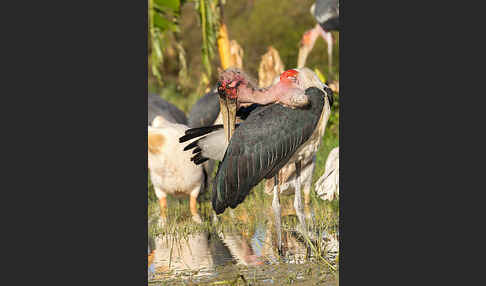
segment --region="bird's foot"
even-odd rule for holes
[[[306,206],[304,209],[305,218],[308,222],[309,220],[310,225],[315,225],[315,217],[313,212],[309,206]]]
[[[309,206],[307,204],[304,208],[304,211],[305,217],[308,221],[309,220],[312,218],[312,214]]]
[[[305,212],[305,219],[312,222],[313,217],[311,213],[309,212]]]
[[[202,223],[202,220],[199,214],[194,215],[192,216],[192,220],[197,223],[200,224]]]
[[[230,209],[229,212],[230,216],[232,219],[236,219],[236,215],[235,214],[234,209]]]
[[[157,227],[160,228],[164,228],[166,226],[167,222],[167,218],[165,217],[160,217],[157,223]]]
[[[212,222],[214,226],[215,225],[219,223],[219,219],[217,215],[215,215],[217,214],[213,212],[212,218]]]
[[[305,232],[307,232],[307,229],[304,229],[304,228],[301,223],[298,223],[295,228],[296,231],[301,234],[304,235]]]

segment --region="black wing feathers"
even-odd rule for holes
[[[185,135],[179,138],[179,142],[182,143],[192,139],[195,138],[208,134],[212,132],[223,128],[223,125],[219,124],[220,125],[216,125],[204,127],[192,128],[185,131]]]
[[[301,145],[311,136],[318,123],[324,104],[324,94],[320,89],[310,88],[305,91],[310,100],[310,107],[306,109],[290,109],[277,104],[266,106],[257,112],[251,113],[245,122],[236,129],[223,159],[218,169],[213,190],[213,207],[217,214],[221,213],[229,206],[234,208],[244,200],[252,188],[265,178],[272,178],[280,168],[284,166]]]

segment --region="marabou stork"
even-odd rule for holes
[[[312,15],[313,15],[317,22],[316,26],[304,33],[300,45],[301,45],[298,58],[298,68],[304,67],[308,55],[314,46],[316,39],[320,36],[325,40],[327,44],[329,63],[329,70],[332,71],[332,60],[333,38],[330,32],[334,30],[338,31],[340,30],[339,15],[339,0],[318,0],[311,6],[310,11]]]
[[[315,188],[317,193],[323,200],[327,200],[331,201],[335,198],[339,198],[339,147],[336,147],[330,152],[326,161],[325,168],[325,173],[319,179],[316,183]]]
[[[187,124],[187,119],[183,111],[182,111],[172,104],[153,93],[148,93],[148,124],[150,125],[156,116],[160,115],[161,116],[172,123]]]
[[[270,87],[264,88],[257,88],[255,82],[241,70],[232,68],[226,70],[222,73],[218,82],[219,103],[223,119],[223,125],[217,125],[190,129],[186,131],[186,135],[180,138],[181,143],[194,138],[200,138],[187,146],[183,150],[188,150],[197,147],[194,151],[195,155],[191,160],[198,164],[202,163],[209,159],[222,161],[225,152],[236,122],[239,118],[235,116],[245,118],[252,112],[258,108],[257,105],[264,105],[277,102],[289,107],[300,107],[308,105],[308,99],[303,90],[291,80],[297,73],[292,70],[286,72],[281,75],[280,80]],[[226,93],[230,96],[220,96]]]
[[[304,198],[307,214],[308,206],[310,199],[310,194],[313,174],[315,165],[316,157],[315,155],[317,151],[326,127],[326,120],[321,120],[318,126],[314,132],[319,132],[322,136],[314,136],[313,139],[318,140],[317,144],[313,144],[315,147],[313,152],[308,152],[304,157],[301,168],[301,182],[303,186]],[[262,59],[259,68],[259,85],[260,87],[272,85],[277,77],[284,71],[284,67],[277,50],[270,46],[268,52],[262,56]],[[280,177],[280,194],[290,194],[295,193],[296,181],[295,164],[291,163],[287,163],[279,172]],[[267,194],[273,194],[274,180],[266,180],[264,189]]]
[[[190,128],[194,128],[219,124],[221,123],[215,121],[220,120],[220,106],[217,94],[218,94],[217,85],[216,85],[194,104],[188,116],[188,125]],[[241,70],[242,66],[243,50],[235,40],[231,40],[229,43],[228,61],[226,69],[229,67],[233,67]]]
[[[319,148],[325,133],[326,126],[331,112],[330,108],[334,102],[332,98],[333,92],[327,85],[324,89],[328,95],[329,103],[323,110],[323,116],[316,127],[310,139],[306,141],[305,146],[300,149],[299,154],[301,163],[300,170],[297,171],[296,164],[289,163],[282,167],[279,173],[279,177],[280,187],[279,185],[280,194],[290,194],[298,190],[303,186],[304,200],[306,209],[310,202],[310,196],[312,180],[316,162],[316,154]],[[274,184],[271,180],[265,181],[265,192],[270,195],[273,192]]]
[[[159,200],[160,212],[160,224],[164,224],[166,219],[167,200],[166,199],[168,193],[174,196],[186,195],[190,195],[190,210],[194,221],[198,223],[202,222],[197,210],[197,199],[198,195],[206,190],[207,182],[207,174],[202,166],[194,164],[190,162],[190,154],[183,151],[178,142],[178,138],[182,136],[188,128],[186,125],[169,122],[161,116],[157,116],[148,128],[148,167],[156,195]]]
[[[195,103],[192,107],[188,117],[188,125],[190,128],[194,128],[213,125],[222,123],[222,118],[220,110],[220,103],[219,105],[217,86],[216,86],[208,92]],[[226,42],[222,46],[228,45],[227,49],[222,49],[226,52],[220,51],[221,60],[223,68],[234,67],[242,70],[243,56],[244,52],[240,45],[234,40],[229,41],[227,38],[227,31],[222,42]],[[211,160],[204,165],[207,174],[213,174],[214,160]]]
[[[220,107],[217,95],[218,93],[217,86],[215,86],[196,102],[191,109],[188,118],[188,127],[193,128],[214,125],[220,114]],[[244,52],[239,44],[234,40],[228,41],[229,50],[227,55],[225,55],[226,61],[222,68],[226,69],[232,67],[242,70],[242,61]]]
[[[315,131],[321,120],[327,121],[330,114],[330,102],[333,92],[318,79],[317,75],[307,68],[285,71],[281,76],[279,82],[266,89],[257,89],[243,77],[224,72],[220,78],[218,91],[220,95],[221,108],[223,112],[224,134],[221,133],[221,126],[217,126],[188,130],[180,142],[212,133],[188,145],[185,149],[195,148],[193,160],[196,164],[203,162],[208,157],[222,161],[217,172],[213,189],[213,207],[216,213],[220,214],[228,207],[234,208],[243,201],[251,189],[265,178],[275,180],[273,207],[275,215],[279,249],[281,249],[281,232],[278,171],[289,162],[295,164],[297,179],[294,206],[302,227],[306,230],[300,194],[300,166],[305,155],[315,149],[315,140],[308,140],[321,134]],[[244,102],[253,102],[261,105],[270,104],[256,107],[239,126],[235,129],[236,108],[240,103],[240,99]],[[300,104],[295,104],[294,95],[298,95]],[[299,91],[304,93],[305,101],[296,90],[296,86]],[[225,145],[221,143],[222,135],[226,137]]]

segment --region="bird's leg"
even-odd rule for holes
[[[320,30],[320,34],[322,38],[326,41],[327,45],[328,56],[329,74],[332,74],[332,65],[333,61],[332,60],[333,44],[333,40],[332,33],[326,31],[321,28]]]
[[[281,222],[281,210],[279,194],[279,188],[278,183],[279,185],[278,172],[274,177],[273,198],[272,205],[275,217],[275,227],[277,235],[278,251],[279,255],[282,255],[282,243]]]
[[[212,214],[212,221],[213,225],[217,225],[219,223],[219,219],[215,211],[213,209]]]
[[[167,201],[166,197],[163,197],[159,199],[159,202],[160,216],[161,219],[164,223],[167,219]]]
[[[154,187],[154,189],[156,196],[159,200],[159,208],[160,214],[159,225],[160,227],[164,226],[167,220],[167,196],[165,192],[156,187]]]
[[[234,209],[229,209],[229,211],[228,211],[230,216],[232,219],[236,219],[236,215]]]
[[[294,207],[304,234],[308,233],[307,232],[307,228],[305,220],[305,216],[303,210],[302,200],[301,195],[301,161],[300,159],[295,163],[296,173],[295,186],[295,190]]]
[[[328,54],[329,73],[332,74],[333,70],[333,59],[332,55],[333,49],[333,41],[332,34],[329,32],[328,32],[326,37]]]
[[[309,54],[313,48],[316,40],[320,34],[319,28],[320,26],[318,23],[315,27],[309,30],[304,33],[300,42],[300,44],[298,56],[298,63],[297,68],[301,68],[305,66],[306,60]]]
[[[197,223],[202,223],[202,221],[200,215],[198,214],[197,207],[197,198],[199,194],[201,186],[198,186],[191,192],[190,197],[190,209],[192,216],[192,220],[196,222]]]
[[[310,196],[312,180],[312,176],[314,171],[315,165],[316,156],[314,155],[312,163],[305,168],[304,171],[303,177],[304,177],[303,187],[304,197],[304,208],[305,216],[306,218],[311,220],[313,225],[314,221],[314,219],[310,206]]]

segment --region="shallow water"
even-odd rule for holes
[[[151,246],[149,258],[149,284],[154,285],[284,285],[292,283],[298,285],[338,285],[338,264],[336,259],[339,246],[336,235],[330,235],[316,227],[311,226],[310,235],[314,243],[310,246],[292,223],[296,221],[295,214],[288,210],[283,209],[283,230],[282,234],[283,252],[280,256],[276,248],[277,240],[271,210],[267,209],[257,213],[248,212],[243,206],[238,212],[226,212],[220,219],[221,225],[244,225],[249,228],[225,230],[213,226],[208,215],[202,214],[210,227],[183,234],[178,231],[152,234],[149,239]],[[189,218],[174,221],[173,229],[186,228]],[[320,251],[316,254],[316,245]],[[317,258],[324,257],[325,261]]]

